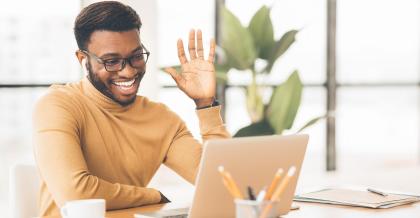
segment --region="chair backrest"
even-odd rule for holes
[[[16,164],[10,168],[9,182],[9,194],[11,214],[11,218],[25,218],[34,217],[38,216],[38,196],[40,183],[40,179],[35,165],[21,164]]]

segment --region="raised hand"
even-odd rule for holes
[[[188,47],[190,59],[189,62],[185,54],[183,42],[180,38],[177,43],[178,55],[181,65],[181,73],[179,73],[173,68],[166,68],[165,71],[173,77],[178,87],[186,94],[195,101],[197,107],[201,107],[211,105],[215,98],[216,86],[216,81],[214,64],[215,48],[215,41],[212,39],[210,43],[210,49],[207,61],[204,59],[204,55],[201,29],[197,31],[197,41],[196,38],[196,34],[195,30],[191,30],[189,34],[189,40]]]

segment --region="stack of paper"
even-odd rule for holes
[[[403,195],[395,194],[389,194],[385,196],[366,191],[362,191],[346,189],[323,189],[323,190],[295,196],[294,200],[304,202],[311,202],[331,204],[351,206],[365,207],[372,208],[389,208],[401,205],[415,202],[420,201],[420,198],[412,196]]]

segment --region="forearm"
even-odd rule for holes
[[[66,201],[78,199],[105,199],[107,208],[108,210],[135,207],[148,204],[159,203],[161,200],[160,192],[154,189],[127,185],[116,183],[111,183],[88,173],[87,171],[82,172],[73,172],[71,178],[67,181],[57,181],[57,179],[46,181],[47,184],[57,183],[52,186],[57,186],[58,190],[54,193],[53,192],[54,199],[58,205],[63,205]]]
[[[75,139],[70,135],[52,131],[35,134],[35,139],[36,143],[35,148],[35,155],[37,164],[42,178],[57,205],[62,206],[66,201],[79,199],[98,198],[106,199],[107,205],[107,209],[116,209],[140,206],[141,205],[157,203],[160,201],[160,195],[158,191],[154,189],[109,182],[94,175],[89,172],[83,157],[80,147]]]
[[[177,134],[175,136],[167,154],[165,164],[176,172],[188,181],[193,184],[195,180],[202,153],[202,144],[195,140],[184,124],[179,127]],[[226,129],[220,114],[220,106],[197,110],[200,123],[200,129],[203,140],[222,138],[229,138],[231,137],[229,133]]]
[[[89,199],[96,198],[105,199],[107,204],[107,209],[117,209],[133,207],[149,204],[157,203],[161,200],[159,192],[155,189],[126,185],[118,183],[111,183],[88,173],[87,171],[71,171],[65,174],[69,176],[62,176],[55,172],[59,169],[50,169],[53,167],[46,167],[41,164],[39,164],[40,171],[45,182],[57,205],[62,206],[67,201],[79,199]]]
[[[200,132],[204,141],[208,140],[209,139],[226,138],[230,138],[231,136],[229,132],[227,130],[225,126],[221,117],[221,106],[214,106],[216,107],[211,107],[199,110],[197,110],[197,115],[199,119],[200,128]]]

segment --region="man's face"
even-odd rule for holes
[[[137,69],[132,67],[127,63],[122,71],[114,72],[109,72],[105,69],[104,65],[98,62],[95,58],[88,56],[87,68],[89,73],[89,78],[93,85],[102,93],[121,105],[124,106],[134,103],[140,82],[145,73],[145,66]],[[95,31],[91,36],[87,48],[88,52],[95,55],[103,60],[110,61],[120,58],[126,58],[137,54],[143,52],[141,44],[138,30],[131,30],[123,32],[103,31]]]

